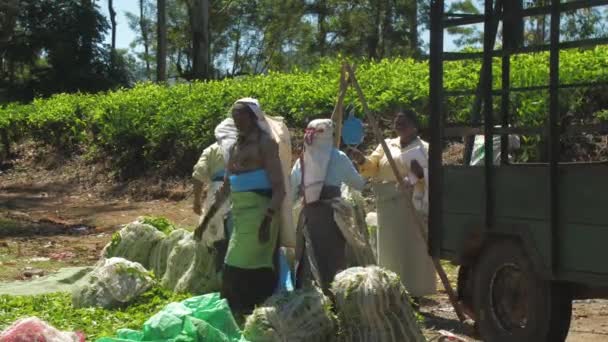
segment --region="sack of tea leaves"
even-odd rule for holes
[[[194,249],[194,253],[189,266],[185,269],[183,274],[176,283],[175,287],[173,288],[175,292],[187,292],[195,294],[202,294],[219,291],[221,278],[216,267],[215,261],[217,251],[208,247],[204,240],[200,241],[193,240],[192,234],[188,234],[182,242],[189,240],[188,244],[193,244]],[[174,267],[173,257],[179,257],[179,253],[170,256],[168,267]],[[175,251],[179,251],[180,244],[179,243]]]
[[[332,202],[334,213],[334,219],[341,231],[347,241],[346,250],[346,261],[348,267],[373,265],[376,264],[376,259],[369,241],[367,229],[365,223],[365,216],[364,201],[360,192],[343,185],[341,189],[341,200]]]
[[[206,293],[215,291],[219,289],[219,277],[215,267],[214,251],[209,248],[204,242],[198,242],[194,240],[191,232],[184,231],[181,234],[181,239],[177,239],[180,230],[176,230],[167,238],[174,238],[177,240],[172,243],[172,247],[168,254],[165,271],[161,281],[161,285],[176,292],[184,293],[187,292],[198,294]]]
[[[319,289],[311,288],[278,294],[270,298],[262,305],[256,308],[247,319],[243,333],[245,339],[252,342],[286,342],[331,341],[335,335],[335,319],[331,310],[331,302]]]
[[[102,254],[104,258],[120,257],[135,262],[139,263],[146,268],[150,267],[149,262],[150,254],[158,242],[162,240],[166,235],[153,226],[139,221],[136,221],[127,225],[119,231],[113,234],[111,242],[105,247]]]
[[[347,342],[371,341],[394,342],[413,342],[426,341],[419,327],[407,293],[399,278],[395,273],[376,266],[368,267],[356,267],[345,270],[337,275],[332,285],[332,292],[335,297],[335,304],[341,326],[338,340]]]
[[[162,279],[166,271],[168,262],[169,256],[171,252],[176,246],[188,233],[187,231],[182,229],[178,229],[173,231],[159,242],[155,246],[152,250],[150,254],[149,261],[149,269],[154,272],[155,276],[159,279]]]
[[[152,275],[140,264],[120,258],[111,258],[105,260],[101,263],[88,275],[88,280],[86,284],[75,289],[72,293],[72,298],[73,306],[77,308],[90,307],[116,308],[127,304],[152,287],[153,283]]]

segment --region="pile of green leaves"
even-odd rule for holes
[[[81,331],[85,333],[88,340],[93,341],[102,336],[113,336],[116,330],[122,328],[139,329],[147,319],[159,311],[168,303],[181,301],[191,296],[186,294],[176,294],[170,291],[158,288],[154,288],[139,297],[136,302],[124,309],[112,310],[97,308],[73,309],[70,293],[60,293],[32,296],[12,296],[4,295],[0,296],[0,331],[5,329],[16,320],[33,316],[38,317],[59,329],[67,331]]]
[[[227,114],[231,105],[236,99],[247,96],[257,97],[268,114],[284,116],[291,127],[304,127],[307,120],[329,115],[333,108],[338,88],[340,60],[330,59],[322,62],[314,69],[306,72],[298,70],[288,73],[271,72],[265,75],[247,76],[222,80],[165,86],[147,83],[138,84],[134,88],[93,95],[83,94],[59,94],[47,99],[38,99],[27,105],[10,104],[0,108],[0,130],[9,130],[13,140],[25,137],[68,151],[79,145],[89,152],[110,156],[116,168],[125,172],[124,176],[135,175],[151,168],[162,167],[185,174],[189,173],[202,149],[214,140],[213,129]],[[404,57],[377,61],[361,61],[357,67],[357,75],[369,102],[370,110],[391,116],[390,111],[395,105],[412,108],[423,114],[423,123],[427,121],[429,93],[429,63]],[[598,81],[608,81],[608,46],[601,46],[594,49],[562,51],[560,55],[560,78],[563,83]],[[546,85],[549,79],[548,53],[513,56],[511,83],[512,87],[521,87]],[[548,110],[547,91],[513,92],[511,107],[518,124],[538,124],[544,122]],[[447,90],[475,89],[479,78],[480,61],[446,62],[444,81]],[[583,113],[591,118],[600,108],[605,91],[591,92],[583,87],[564,91],[562,99],[563,112]],[[473,95],[447,98],[445,107],[449,122],[462,122],[469,118]],[[500,86],[500,58],[494,62],[494,87]],[[354,93],[350,90],[345,103],[353,102],[361,110]],[[494,109],[499,112],[500,104],[497,97]]]
[[[142,223],[150,225],[154,227],[158,230],[168,235],[173,231],[177,229],[175,225],[166,218],[164,217],[146,216],[142,218]]]

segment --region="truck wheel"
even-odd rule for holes
[[[508,240],[504,240],[493,244],[484,249],[479,259],[475,274],[473,299],[480,334],[485,341],[500,342],[520,341],[549,342],[564,341],[569,331],[572,306],[572,301],[566,286],[552,283],[539,277],[534,270],[530,260],[519,243]]]

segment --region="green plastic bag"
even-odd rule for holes
[[[241,334],[239,327],[234,318],[226,300],[220,298],[219,292],[186,299],[182,303],[187,307],[193,311],[193,317],[204,321],[213,327],[225,334],[229,341],[239,341]]]
[[[150,318],[144,323],[143,332],[143,341],[158,340],[167,340],[176,337],[182,331],[184,318],[187,316],[192,314],[192,311],[180,303],[172,303],[168,305],[161,311]]]
[[[132,341],[143,341],[143,336],[144,338],[143,332],[135,330],[127,329],[121,329],[117,330],[117,338]]]
[[[193,317],[186,317],[182,334],[174,341],[187,342],[191,341],[194,342],[202,341],[227,342],[231,342],[227,335],[222,332],[203,320],[198,319]]]
[[[247,342],[242,338],[242,334],[231,312],[226,300],[220,298],[218,292],[190,298],[179,303],[171,303],[162,310],[148,319],[143,326],[143,331],[138,331],[127,329],[118,329],[116,338],[100,338],[97,342],[203,342],[211,341],[216,342]]]

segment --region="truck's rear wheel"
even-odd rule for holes
[[[534,271],[532,264],[520,244],[514,241],[507,240],[494,243],[483,251],[476,268],[474,283],[474,305],[478,322],[479,332],[485,341],[499,342],[516,341],[543,341],[552,342],[565,341],[569,328],[572,308],[571,299],[565,287],[553,284],[549,281],[541,279]]]

